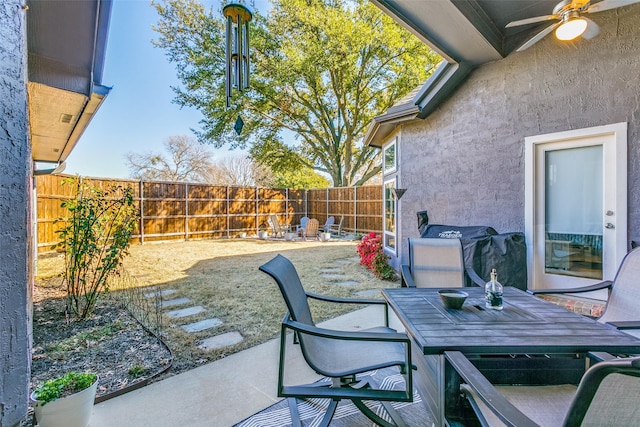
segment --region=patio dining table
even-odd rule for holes
[[[500,311],[485,308],[484,289],[475,286],[460,289],[470,294],[460,310],[445,308],[435,288],[395,289],[383,289],[383,296],[401,321],[412,340],[413,359],[418,368],[415,383],[427,407],[434,415],[439,425],[446,425],[445,410],[445,366],[443,352],[448,351],[461,351],[494,383],[511,384],[549,384],[578,383],[586,367],[585,354],[600,351],[615,354],[640,354],[640,339],[634,337],[593,319],[571,312],[559,306],[512,287],[505,287],[503,298],[504,309]]]

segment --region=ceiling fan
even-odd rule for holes
[[[553,20],[557,21],[544,29],[519,47],[516,51],[522,51],[528,48],[543,38],[555,29],[555,34],[558,39],[567,41],[572,40],[580,36],[586,39],[590,39],[598,35],[600,31],[599,27],[596,23],[581,15],[587,13],[594,13],[625,6],[635,3],[640,2],[640,0],[605,0],[592,4],[590,0],[563,0],[554,7],[551,15],[546,15],[514,21],[507,24],[506,28]]]

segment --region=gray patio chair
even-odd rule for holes
[[[401,265],[402,285],[409,287],[428,288],[461,287],[465,286],[465,272],[475,285],[482,286],[486,284],[471,268],[465,268],[462,245],[459,239],[429,238],[409,238],[409,265]]]
[[[279,220],[276,214],[270,214],[268,220],[269,223],[272,229],[272,233],[273,237],[284,237],[284,235],[288,230],[288,226],[284,226],[279,223]]]
[[[279,255],[258,268],[276,280],[288,309],[282,322],[281,331],[278,385],[278,397],[287,397],[294,426],[301,426],[295,399],[327,398],[332,399],[320,426],[328,426],[341,399],[351,400],[362,413],[377,424],[384,426],[400,426],[405,424],[389,403],[390,401],[409,402],[413,400],[412,370],[410,341],[406,334],[397,332],[388,327],[388,307],[383,300],[359,300],[329,297],[305,292],[295,268],[287,258]],[[380,304],[385,306],[386,326],[352,332],[319,328],[315,324],[308,303],[309,298],[335,303]],[[304,360],[317,373],[329,378],[330,382],[320,382],[304,385],[285,385],[285,356],[287,344],[286,333],[291,330],[297,335]],[[398,366],[405,382],[405,390],[386,390],[373,383],[366,373],[372,370]],[[394,423],[386,421],[367,407],[362,400],[380,401]]]
[[[325,232],[330,232],[331,229],[335,222],[335,218],[333,216],[329,216],[326,221],[324,225],[322,227],[322,231]]]
[[[590,426],[640,426],[640,357],[617,359],[611,357],[592,366],[586,371],[577,387],[572,385],[534,386],[526,385],[494,386],[463,353],[455,352],[445,352],[447,378],[444,380],[450,389],[444,395],[454,401],[462,394],[467,400],[480,425],[493,427],[500,426],[526,427],[533,426],[565,427]],[[445,416],[458,417],[463,411],[458,408],[455,412],[451,410]],[[466,420],[466,425],[472,423]]]
[[[527,292],[534,295],[547,294],[583,293],[608,288],[609,294],[604,314],[596,320],[600,322],[607,323],[632,335],[640,337],[640,313],[638,309],[640,305],[640,248],[636,248],[627,254],[622,261],[613,281],[604,281],[593,285],[570,289],[551,289],[529,290]]]
[[[331,234],[335,234],[339,236],[341,236],[342,232],[342,229],[344,221],[344,215],[341,215],[340,220],[338,224],[334,224],[330,226],[329,231]]]
[[[301,224],[296,225],[296,234],[299,234],[304,230],[309,219],[309,217],[305,216],[301,218],[300,223]]]

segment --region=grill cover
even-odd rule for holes
[[[418,213],[418,223],[421,237],[430,238],[459,238],[463,247],[465,267],[471,267],[484,281],[489,281],[491,269],[496,268],[498,275],[498,280],[505,286],[512,286],[523,290],[527,289],[526,245],[524,234],[520,232],[505,233],[499,234],[490,226],[463,226],[432,224],[425,223],[426,210]],[[471,285],[470,281],[467,277],[467,283]]]

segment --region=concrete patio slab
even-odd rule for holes
[[[165,308],[166,307],[170,307],[184,304],[189,303],[192,301],[188,298],[176,298],[178,299],[168,300],[163,300],[161,303],[161,307]]]
[[[173,427],[178,426],[201,427],[228,427],[280,400],[277,396],[279,338],[192,370],[163,380],[95,405],[90,427],[130,426],[135,427]],[[384,314],[381,306],[373,306],[321,323],[322,327],[356,330],[383,324]],[[291,345],[291,335],[289,335],[286,358],[287,368],[286,384],[292,384],[315,381],[320,378],[304,362],[298,345]],[[391,315],[392,327],[401,330],[401,323]]]

